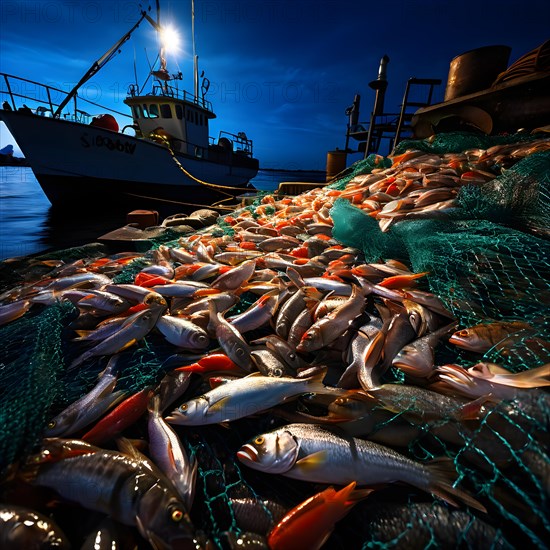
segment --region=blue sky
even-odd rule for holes
[[[549,38],[550,3],[546,0],[487,0],[452,2],[429,0],[398,0],[375,3],[356,0],[195,0],[197,50],[200,68],[212,82],[207,98],[212,102],[218,118],[211,122],[210,135],[217,135],[220,130],[245,131],[254,141],[255,153],[263,167],[295,169],[324,169],[327,151],[345,145],[346,110],[356,93],[362,94],[361,120],[368,120],[375,93],[367,85],[376,78],[379,60],[385,53],[389,56],[386,110],[397,113],[408,77],[441,78],[443,82],[435,97],[441,101],[451,58],[474,48],[495,44],[512,46],[511,63]],[[0,8],[0,70],[67,90],[139,17],[139,2],[98,0],[2,0]],[[134,81],[134,55],[140,84],[149,72],[145,51],[152,63],[158,53],[155,32],[145,21],[118,55],[83,88],[80,95],[121,110],[128,85]],[[192,90],[190,23],[190,0],[161,1],[162,23],[172,23],[180,30],[181,46],[178,56],[168,55],[169,72],[183,71],[185,88]],[[14,141],[4,128],[0,128],[0,148]]]

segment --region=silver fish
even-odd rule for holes
[[[235,363],[246,371],[250,371],[250,365],[251,361],[250,356],[251,349],[237,330],[228,322],[224,319],[221,313],[217,313],[215,306],[212,302],[210,305],[210,316],[209,331],[211,325],[216,338],[218,339],[220,345],[230,359]]]
[[[31,301],[25,300],[19,300],[14,302],[13,302],[0,306],[0,326],[8,323],[24,315],[32,305]]]
[[[134,314],[126,319],[126,321],[120,326],[119,330],[84,353],[75,359],[68,368],[70,370],[75,368],[85,361],[95,356],[110,355],[117,353],[128,347],[148,334],[152,329],[163,312],[164,307],[153,307]]]
[[[190,459],[181,442],[172,427],[168,425],[162,417],[160,411],[160,396],[153,396],[149,405],[149,418],[148,422],[149,444],[151,457],[173,484],[188,510],[191,509],[194,497],[197,469],[198,464],[194,458]]]
[[[355,438],[344,438],[319,425],[307,424],[291,424],[258,436],[240,448],[237,454],[238,459],[251,468],[270,473],[279,473],[291,478],[320,483],[346,485],[354,481],[359,485],[368,485],[384,483],[403,482],[436,495],[457,507],[457,501],[462,501],[479,510],[486,511],[483,506],[464,492],[452,486],[453,481],[443,461],[424,464],[416,462],[384,446],[368,441]]]
[[[338,381],[337,386],[344,388],[355,388],[359,386],[358,375],[360,368],[363,368],[364,385],[368,387],[374,387],[378,385],[378,379],[373,377],[372,373],[380,355],[373,361],[372,350],[372,341],[380,332],[382,328],[382,321],[377,317],[372,317],[369,322],[359,328],[350,343],[348,355],[348,364],[346,369]],[[380,353],[383,345],[383,337],[380,343]],[[369,367],[365,366],[366,362],[370,358]]]
[[[258,370],[262,375],[274,377],[291,376],[294,374],[282,360],[278,357],[277,353],[265,348],[263,349],[259,349],[251,351],[251,357]]]
[[[115,451],[101,449],[91,453],[72,456],[50,463],[42,464],[32,468],[26,475],[34,485],[51,488],[68,501],[75,502],[88,509],[108,514],[114,519],[126,525],[137,527],[143,537],[151,543],[154,548],[165,550],[184,543],[191,544],[194,534],[194,530],[184,504],[175,490],[163,476],[155,473],[155,469],[135,456],[131,456]]]
[[[298,290],[289,296],[279,309],[276,320],[275,329],[276,334],[282,338],[286,339],[293,322],[299,314],[305,307],[304,295],[302,291]]]
[[[402,348],[393,359],[392,364],[407,374],[418,377],[428,377],[434,372],[434,366],[435,354],[434,349],[440,339],[456,328],[456,323],[452,323],[413,341]]]
[[[322,348],[333,342],[341,336],[349,327],[355,318],[362,314],[366,306],[365,297],[365,291],[356,285],[352,285],[352,292],[350,298],[342,305],[338,307],[329,314],[312,325],[303,336],[298,346],[296,347],[297,351],[306,352],[314,351]]]
[[[245,261],[238,266],[227,272],[221,275],[211,283],[211,287],[227,291],[233,291],[238,289],[250,279],[255,271],[256,261],[253,259]]]
[[[200,350],[205,349],[209,346],[210,340],[205,330],[188,320],[178,317],[163,315],[157,320],[156,327],[171,344],[183,348],[193,350]]]
[[[69,435],[74,433],[95,421],[108,410],[122,400],[125,396],[127,392],[121,391],[113,392],[117,379],[116,368],[116,361],[111,359],[106,369],[100,375],[99,383],[92,390],[70,405],[48,423],[44,433],[46,437]]]
[[[260,328],[270,321],[277,306],[279,293],[277,289],[265,294],[246,310],[239,315],[226,319],[241,333],[248,332]]]
[[[187,280],[185,282],[181,281],[174,283],[162,285],[157,285],[152,287],[153,291],[167,297],[185,297],[192,296],[197,290],[209,288],[205,283]]]
[[[266,410],[302,393],[327,391],[322,382],[326,371],[321,371],[313,376],[303,379],[267,377],[257,373],[229,382],[215,388],[207,393],[185,403],[173,411],[171,416],[167,417],[167,421],[174,424],[193,425],[200,425],[229,422]]]

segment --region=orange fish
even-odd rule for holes
[[[268,536],[268,542],[270,550],[316,550],[322,547],[334,529],[335,523],[344,517],[353,507],[357,502],[370,494],[372,489],[355,490],[356,482],[352,482],[344,488],[337,492],[332,486],[311,497],[288,512],[283,518],[272,530]]]

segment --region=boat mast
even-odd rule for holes
[[[141,22],[147,15],[145,11],[141,11],[141,16],[137,23],[114,44],[102,57],[93,63],[93,64],[60,104],[53,115],[53,117],[58,118],[61,114],[62,111],[69,102],[77,93],[79,88],[92,77],[107,63],[118,53],[120,52],[119,48],[128,40],[133,32],[137,29]]]
[[[198,57],[196,54],[195,31],[195,19],[194,0],[191,0],[192,12],[192,41],[194,68],[194,91],[195,101],[198,101],[198,92],[199,84],[198,79],[199,81],[198,72]]]

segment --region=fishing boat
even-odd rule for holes
[[[233,133],[221,132],[217,138],[209,137],[209,122],[216,117],[211,102],[206,99],[210,81],[203,77],[199,92],[198,58],[195,53],[194,14],[193,19],[194,93],[180,89],[181,72],[173,75],[167,71],[159,4],[157,0],[156,20],[145,10],[132,28],[92,65],[72,90],[68,92],[13,75],[0,73],[2,101],[0,117],[16,140],[44,192],[54,207],[66,207],[78,201],[79,206],[94,203],[127,205],[175,204],[179,206],[211,204],[225,197],[238,195],[257,173],[259,165],[253,154],[253,143],[244,132]],[[120,51],[121,47],[144,20],[151,24],[159,34],[161,46],[158,61],[151,66],[150,88],[146,91],[136,83],[129,86],[125,104],[131,109],[131,115],[100,106],[105,112],[93,117],[81,107],[82,103],[91,103],[78,96],[78,90]],[[127,116],[129,123],[121,129],[112,113]]]

